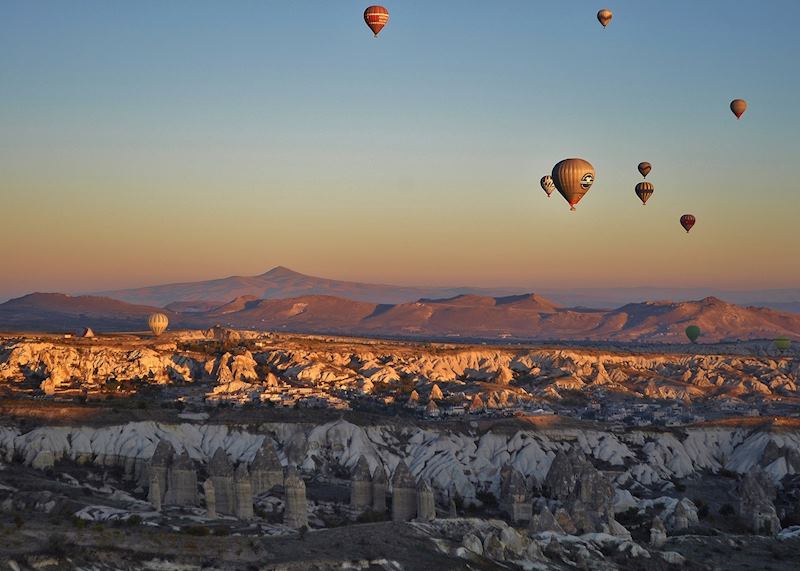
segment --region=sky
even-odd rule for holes
[[[386,0],[391,22],[375,40],[361,18],[367,3],[347,0],[237,1],[0,0],[0,299],[35,291],[81,292],[261,273],[276,265],[330,278],[403,284],[498,286],[540,288],[637,287],[788,288],[800,285],[798,246],[800,123],[797,25],[800,3],[795,0],[712,0],[548,1]],[[557,193],[548,200],[538,183],[557,161],[582,156],[596,168],[596,182],[574,213]],[[644,208],[633,193],[639,161],[651,161],[655,193]],[[727,107],[734,97],[749,101],[748,113],[738,122]],[[677,223],[684,212],[698,217],[689,236]],[[615,12],[605,31],[594,16],[604,6]]]

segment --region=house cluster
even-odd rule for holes
[[[684,402],[668,401],[661,401],[646,403],[639,402],[607,401],[592,400],[584,407],[558,411],[563,415],[573,416],[587,420],[596,420],[624,426],[632,426],[641,427],[653,425],[666,426],[679,426],[705,421],[705,416],[699,414]]]
[[[413,390],[403,405],[423,418],[432,419],[479,415],[489,417],[513,416],[517,414],[555,414],[551,408],[520,397],[514,392],[506,390],[493,391],[485,393],[472,393],[460,392],[450,393],[445,397],[438,385],[434,383],[429,392],[427,399],[422,399],[418,391]]]

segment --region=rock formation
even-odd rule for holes
[[[152,474],[149,484],[148,497],[148,501],[155,511],[161,511],[162,505],[162,496],[160,480],[156,474]]]
[[[307,514],[307,509],[306,487],[304,482],[297,471],[294,467],[290,467],[287,471],[284,479],[285,499],[284,524],[294,529],[298,529],[308,525]]]
[[[217,513],[228,515],[235,515],[235,508],[236,502],[234,484],[234,471],[233,466],[227,453],[220,446],[215,452],[209,463],[209,476],[213,484],[215,495],[215,506]]]
[[[31,463],[32,468],[45,471],[54,469],[55,459],[53,452],[49,450],[41,450],[35,456]]]
[[[532,504],[529,498],[526,483],[524,477],[517,469],[511,468],[507,473],[506,480],[501,488],[501,494],[500,509],[505,512],[512,522],[527,522],[531,520],[532,514]]]
[[[359,512],[372,507],[372,480],[368,460],[362,455],[360,457],[351,477],[351,484],[350,507]]]
[[[265,438],[261,447],[256,454],[250,469],[253,495],[258,495],[273,488],[274,486],[283,485],[283,468],[271,440]]]
[[[652,521],[650,531],[650,545],[659,550],[667,541],[667,531],[661,519],[657,516],[655,516]]]
[[[216,519],[217,517],[215,493],[213,481],[210,478],[204,481],[203,486],[207,513],[207,517],[211,519]]]
[[[565,534],[565,531],[558,522],[553,514],[547,506],[544,506],[541,512],[532,516],[529,527],[529,530],[533,533],[552,532],[561,534]]]
[[[163,440],[159,440],[157,444],[148,466],[150,476],[149,481],[152,482],[154,478],[158,481],[159,498],[159,502],[162,503],[168,486],[168,474],[169,468],[175,455],[175,450],[173,446],[169,441]]]
[[[251,476],[247,468],[246,464],[242,463],[236,468],[234,475],[234,494],[235,498],[234,515],[238,518],[244,520],[249,520],[253,518],[253,498],[251,480]]]
[[[569,513],[566,509],[562,508],[558,508],[554,515],[555,520],[565,533],[570,534],[575,534],[578,530]]]
[[[670,519],[671,529],[676,531],[683,530],[698,524],[699,519],[696,505],[692,501],[687,498],[684,498],[678,502]]]
[[[753,533],[763,535],[775,536],[780,530],[781,526],[773,501],[775,497],[775,489],[768,477],[762,470],[754,470],[747,473],[739,486],[740,504],[739,514],[744,523],[750,527]]]
[[[433,490],[428,480],[422,478],[417,487],[417,521],[428,522],[433,521],[436,517],[435,503]]]
[[[374,472],[372,479],[372,510],[377,513],[384,514],[387,508],[386,498],[387,490],[387,482],[386,473],[382,465],[379,465]]]
[[[410,521],[415,517],[417,508],[416,489],[416,483],[413,476],[404,461],[401,460],[398,464],[392,478],[392,520],[396,522]]]
[[[193,462],[185,450],[181,454],[174,458],[168,469],[167,476],[167,488],[164,498],[165,505],[190,506],[195,506],[198,502],[196,469]]]

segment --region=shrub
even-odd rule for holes
[[[476,498],[487,507],[496,507],[498,504],[498,500],[496,496],[492,492],[488,491],[480,491],[476,493]]]
[[[384,515],[374,510],[368,509],[360,514],[356,519],[357,523],[372,523],[377,522],[384,521],[385,517]]]
[[[60,534],[53,534],[49,536],[48,541],[44,549],[45,554],[55,557],[64,557],[66,554],[67,541],[64,535]]]
[[[126,525],[133,527],[133,526],[137,526],[141,524],[142,520],[141,516],[135,514],[131,516],[126,520]]]
[[[732,505],[727,503],[721,506],[719,510],[719,515],[727,517],[732,516],[736,513]]]

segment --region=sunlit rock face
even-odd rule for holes
[[[680,400],[687,403],[706,398],[749,400],[799,396],[797,383],[800,366],[789,356],[745,355],[707,355],[567,349],[513,350],[448,347],[444,349],[385,345],[370,348],[341,341],[321,348],[295,341],[280,346],[263,342],[264,348],[211,354],[179,350],[175,343],[164,345],[122,344],[95,337],[90,345],[26,339],[5,342],[0,348],[0,384],[34,386],[41,394],[54,395],[70,390],[97,391],[118,387],[132,391],[136,383],[167,385],[212,380],[208,400],[244,402],[266,400],[292,386],[312,386],[322,394],[346,390],[368,395],[393,387],[403,379],[414,379],[418,405],[432,402],[439,410],[446,399],[466,392],[475,410],[496,411],[541,397],[557,401],[574,390],[596,399],[610,391],[630,399]],[[491,390],[482,388],[481,383],[491,383]]]

